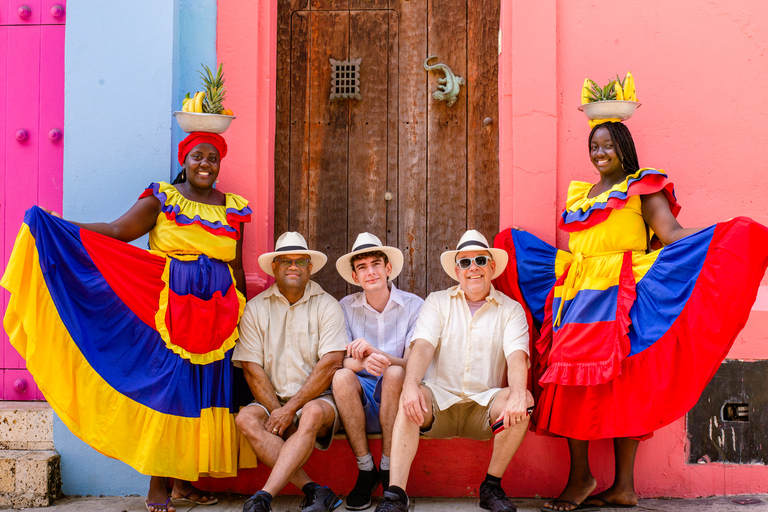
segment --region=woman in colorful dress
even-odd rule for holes
[[[569,233],[569,252],[558,250],[528,233],[513,228],[496,236],[495,246],[508,250],[510,263],[496,285],[526,306],[532,327],[541,329],[532,351],[534,396],[537,402],[532,424],[537,433],[567,437],[571,461],[568,482],[559,497],[546,503],[542,510],[568,510],[637,505],[632,472],[639,441],[685,414],[695,404],[747,320],[768,260],[768,228],[742,217],[704,229],[685,229],[675,220],[680,208],[664,171],[639,167],[632,135],[624,124],[617,120],[595,125],[589,137],[590,158],[601,179],[596,184],[574,181],[569,186],[566,208],[559,221],[559,228]],[[588,464],[588,441],[607,438],[614,439],[615,479],[611,487],[591,497],[597,483]],[[651,230],[666,247],[652,252],[648,249]]]
[[[235,476],[237,468],[237,440],[234,419],[231,354],[238,336],[237,323],[245,305],[245,282],[242,264],[242,223],[250,221],[250,210],[244,198],[214,188],[227,147],[224,138],[214,133],[193,132],[179,145],[178,158],[182,168],[178,185],[152,182],[129,211],[112,223],[76,223],[57,218],[34,206],[27,213],[1,284],[12,293],[3,323],[13,345],[26,360],[27,367],[53,409],[73,433],[103,454],[120,460],[152,478],[146,502],[149,512],[174,512],[171,498],[211,506],[218,500],[190,485],[201,476]],[[126,244],[148,233],[149,252]],[[176,479],[169,498],[164,477]]]

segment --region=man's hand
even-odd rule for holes
[[[381,376],[391,364],[389,358],[382,354],[377,353],[373,353],[363,359],[364,368],[371,374],[377,377]]]
[[[347,345],[347,354],[352,357],[362,362],[364,358],[374,353],[378,353],[380,352],[371,345],[363,338],[358,338]]]
[[[419,426],[424,425],[424,414],[429,412],[426,407],[426,403],[420,389],[418,384],[406,382],[403,387],[400,399],[403,411],[408,419]]]
[[[493,422],[495,423],[503,419],[505,428],[513,427],[525,420],[528,415],[527,410],[527,394],[524,392],[520,393],[520,392],[515,393],[510,390],[510,394],[507,400],[501,415]]]
[[[293,420],[295,416],[295,412],[289,407],[283,406],[273,410],[270,415],[270,416],[265,424],[265,430],[275,435],[282,437],[283,435],[292,425]]]

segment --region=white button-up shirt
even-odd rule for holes
[[[344,351],[348,340],[344,325],[344,316],[338,302],[315,282],[309,280],[302,298],[291,305],[275,284],[249,301],[246,306],[239,325],[240,338],[235,347],[232,359],[234,365],[240,367],[242,361],[255,362],[263,367],[281,403],[285,403],[299,391],[322,356],[330,352]]]
[[[473,316],[468,307],[463,292],[458,285],[446,290],[432,293],[427,298],[421,310],[412,340],[424,339],[433,345],[437,350],[422,382],[433,392],[439,409],[444,410],[454,404],[471,400],[481,405],[487,405],[492,397],[503,385],[506,369],[506,358],[516,350],[520,350],[529,355],[529,336],[525,314],[521,305],[492,287],[485,303]]]
[[[340,302],[344,314],[347,333],[351,342],[359,338],[363,338],[373,346],[386,353],[396,357],[402,358],[406,347],[412,338],[419,312],[424,301],[414,294],[398,290],[392,282],[389,300],[381,314],[368,304],[364,291],[345,296]],[[364,369],[360,373],[369,374]]]

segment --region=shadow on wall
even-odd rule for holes
[[[72,433],[54,412],[53,433],[54,445],[61,456],[62,492],[66,495],[120,496],[135,495],[145,495],[149,486],[149,477],[139,473],[125,463],[104,456],[83,442]]]

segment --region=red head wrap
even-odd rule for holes
[[[180,143],[178,147],[178,159],[180,164],[183,165],[187,155],[196,145],[204,143],[208,143],[214,146],[218,150],[221,161],[226,156],[228,149],[225,139],[221,135],[207,132],[192,132],[182,141]]]

